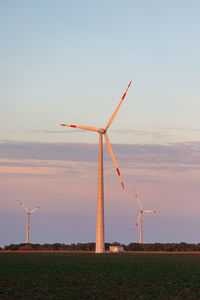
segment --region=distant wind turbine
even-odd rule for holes
[[[122,97],[120,102],[117,107],[107,124],[105,128],[99,128],[88,126],[79,126],[75,125],[59,124],[62,126],[77,128],[85,130],[97,132],[99,135],[99,160],[98,181],[98,186],[97,207],[97,215],[96,236],[96,253],[101,253],[105,252],[104,239],[104,200],[103,179],[103,146],[102,135],[104,135],[108,151],[112,159],[121,182],[121,184],[124,190],[124,185],[122,180],[121,177],[120,172],[115,159],[109,140],[106,132],[113,121],[122,103],[131,84],[131,81]]]
[[[139,216],[137,220],[136,224],[134,228],[135,229],[137,228],[139,221],[140,223],[140,243],[141,245],[143,241],[142,240],[142,218],[143,212],[148,213],[160,213],[160,211],[152,210],[143,210],[143,208],[140,200],[138,195],[137,195],[135,191],[134,190],[134,195],[136,198],[140,208],[140,211]]]
[[[25,212],[26,210],[27,217],[26,232],[26,243],[29,243],[29,235],[30,225],[29,227],[30,221],[30,214],[31,214],[38,210],[41,206],[40,205],[35,208],[31,210],[28,210],[26,206],[20,201],[18,200],[19,205],[24,208]]]

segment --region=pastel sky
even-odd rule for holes
[[[200,210],[199,198],[200,192],[200,123],[199,119],[200,103],[200,21],[199,17],[200,1],[173,0],[165,1],[154,0],[98,1],[87,0],[65,1],[37,1],[10,0],[0,2],[0,101],[1,105],[0,116],[0,245],[25,242],[25,213],[17,203],[18,199],[30,208],[42,203],[41,209],[31,216],[31,227],[30,238],[31,242],[63,242],[67,243],[95,241],[98,145],[98,137],[96,133],[60,127],[58,123],[63,123],[104,127],[120,100],[130,80],[134,81],[108,133],[126,188],[123,192],[106,147],[104,151],[105,209],[105,235],[108,242],[117,241],[126,243],[139,241],[139,231],[133,229],[139,212],[137,203],[132,193],[133,188],[140,194],[145,209],[160,209],[160,215],[144,215],[144,242],[199,242]]]

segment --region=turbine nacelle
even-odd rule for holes
[[[99,133],[104,134],[106,133],[106,130],[103,128],[99,128],[98,131]]]

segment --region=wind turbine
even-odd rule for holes
[[[121,182],[121,184],[124,190],[124,185],[122,180],[121,177],[120,172],[115,159],[109,140],[106,132],[113,121],[122,103],[131,84],[131,80],[130,82],[118,105],[116,109],[112,115],[105,128],[99,128],[88,126],[79,126],[75,125],[59,124],[62,126],[77,128],[85,130],[97,132],[99,135],[99,158],[98,179],[98,186],[97,207],[97,215],[96,236],[96,247],[95,252],[97,253],[101,253],[105,252],[104,239],[104,199],[103,178],[103,146],[102,136],[104,135],[108,151],[112,159]]]
[[[152,210],[143,210],[143,208],[140,200],[138,195],[137,195],[135,191],[132,192],[134,192],[134,196],[135,196],[138,202],[140,209],[139,217],[138,218],[135,226],[134,229],[136,229],[138,225],[138,224],[140,220],[140,244],[142,244],[142,218],[143,212],[148,213],[160,213],[160,211]]]
[[[29,235],[30,225],[29,227],[30,219],[30,214],[34,213],[36,211],[41,207],[40,205],[35,208],[31,210],[28,210],[26,206],[20,201],[18,200],[19,205],[22,207],[23,207],[27,214],[27,218],[26,231],[26,243],[29,243]]]

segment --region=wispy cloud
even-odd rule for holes
[[[176,131],[180,131],[195,132],[200,132],[200,128],[193,128],[179,127],[167,127],[169,128],[165,128],[165,130]]]
[[[30,130],[27,132],[32,133],[37,133],[52,134],[59,134],[57,133],[61,134],[59,133],[64,134],[68,134],[73,132],[74,133],[80,132],[83,131],[79,129],[73,130],[71,130],[70,128],[67,130],[46,130],[48,129],[44,130]]]
[[[92,175],[95,169],[95,163],[82,162],[53,160],[41,160],[35,159],[37,160],[13,159],[0,159],[0,174],[19,174],[23,175],[52,176],[66,176],[69,174],[71,175],[69,176],[87,177],[85,170],[90,170],[90,175]]]
[[[117,130],[113,129],[113,132],[117,131],[115,132],[122,134],[132,134],[140,136],[144,136],[157,137],[169,137],[170,135],[169,133],[161,131],[156,131],[144,130],[128,129],[119,129]]]
[[[128,136],[133,139],[138,141],[138,143],[153,143],[155,144],[183,142],[186,141],[195,141],[200,139],[200,129],[198,128],[175,127],[170,127],[166,128],[160,128],[157,130],[145,129],[134,129],[126,128],[116,129],[112,129],[113,134],[117,133],[118,134]],[[29,131],[29,133],[36,134],[45,134],[46,136],[50,136],[55,134],[60,135],[68,135],[72,133],[80,134],[78,133],[82,132],[83,134],[83,130],[75,129],[77,130],[72,130],[69,128],[66,130],[61,129],[55,130],[51,130],[47,129],[41,130],[35,130]]]

